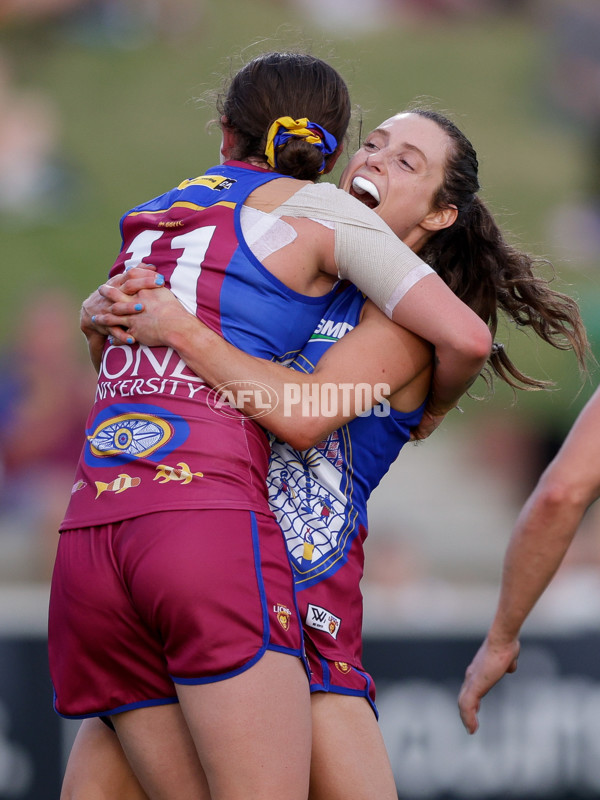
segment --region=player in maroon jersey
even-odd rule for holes
[[[312,636],[320,645],[339,630],[339,622],[321,608],[315,608],[320,628],[306,628],[308,654],[314,667],[312,681],[315,692],[313,696],[314,747],[311,796],[347,797],[352,789],[352,796],[386,798],[396,797],[393,780],[379,731],[367,696],[372,688],[353,666],[360,647],[360,618],[356,627],[357,644],[349,647],[347,638],[334,638],[331,643],[342,643],[342,650],[324,661],[318,649],[312,645]],[[319,364],[312,380],[352,380],[358,369],[363,376],[367,364],[373,371],[373,381],[377,378],[379,369],[385,369],[389,380],[412,383],[401,367],[410,351],[413,367],[422,356],[425,370],[430,360],[429,350],[413,337],[396,330],[369,306],[357,329],[327,353]],[[447,131],[434,116],[420,115],[402,115],[381,126],[377,135],[368,137],[365,143],[363,172],[368,168],[373,171],[373,181],[382,188],[384,181],[389,181],[390,163],[398,163],[400,154],[404,152],[400,144],[413,141],[416,130],[421,132],[416,141],[427,155],[430,164],[437,157],[432,191],[444,175],[446,151],[448,146],[447,133],[451,142],[453,172],[462,175],[465,171],[465,163],[472,164],[468,158],[463,164],[464,144],[457,132]],[[282,417],[275,421],[273,415],[268,423],[283,438],[288,438],[296,447],[303,449],[309,442],[321,439],[324,425],[338,425],[341,419],[286,420]],[[561,324],[558,309],[578,327],[580,323],[573,302],[552,292],[547,295],[544,281],[533,281],[544,296],[543,307],[554,302],[555,326],[549,329],[558,334]],[[512,265],[514,280],[517,275],[525,275],[532,262],[522,254],[500,247],[496,255],[499,264]],[[235,355],[230,348],[221,349],[223,341],[211,336],[209,348],[214,356],[204,368],[210,370],[211,382],[215,382],[213,370],[225,368],[226,362]],[[102,754],[101,740],[110,740],[110,733],[98,729],[97,725],[85,723],[83,735],[90,751]],[[399,391],[398,400],[402,397],[408,408],[415,408],[427,393],[428,373],[424,372],[425,384],[419,388],[418,382],[413,384],[414,395]],[[252,360],[250,367],[243,360],[229,369],[228,377],[240,374],[239,369],[254,371],[264,367],[269,381],[274,380],[273,373],[275,366]],[[342,621],[344,629],[353,624],[349,609],[360,609],[360,593],[357,580],[351,585],[347,608]],[[486,277],[495,288],[487,296],[494,297],[497,291],[500,295],[500,306],[506,313],[522,311],[522,304],[512,307],[495,282],[503,279],[494,274]],[[400,212],[402,197],[388,192],[386,198],[386,210],[393,208],[399,213],[392,219],[400,227],[405,219]],[[412,130],[403,126],[406,117],[416,125],[425,126],[424,131],[438,131],[433,150],[424,144],[423,127]],[[493,364],[497,369],[508,364],[512,381],[527,380],[505,356],[500,360],[496,352]],[[329,600],[318,599],[328,605],[333,601],[343,570],[334,574]],[[572,343],[581,355],[585,347],[585,337],[579,327]],[[475,272],[470,276],[473,293],[476,297],[482,284],[482,275]],[[353,553],[349,562],[350,571],[356,570],[362,556],[361,545]],[[71,763],[72,768],[68,775],[70,786],[85,779]],[[535,317],[536,294],[530,297],[532,321]],[[313,533],[307,549],[301,552],[308,557],[314,544]],[[309,587],[300,592],[309,601],[313,596]],[[381,151],[365,158],[365,154],[374,147]],[[390,139],[379,146],[383,130]],[[417,220],[415,233],[422,233],[421,220]],[[451,247],[446,239],[445,254],[449,259]],[[491,306],[480,312],[485,316],[492,315]],[[107,741],[107,750],[111,752],[115,743]],[[410,206],[405,212],[407,216],[414,212]],[[192,353],[194,343],[190,341],[188,350]],[[123,774],[127,773],[127,765],[122,763]],[[201,342],[197,340],[198,352],[202,351]],[[431,204],[431,197],[425,194],[424,199]],[[356,460],[360,464],[360,453],[355,453]],[[364,352],[364,364],[358,357]],[[354,595],[358,595],[358,603],[354,602]],[[458,190],[451,183],[453,193]],[[282,380],[290,379],[288,373]],[[345,376],[344,364],[348,371]],[[347,582],[344,591],[348,592]]]
[[[100,370],[98,389],[59,545],[52,584],[49,624],[49,653],[57,712],[69,717],[109,716],[140,780],[150,794],[163,797],[260,798],[303,797],[307,793],[310,751],[310,705],[292,577],[284,543],[266,498],[267,441],[260,427],[240,414],[215,420],[207,386],[187,368],[171,344],[143,346],[130,339],[122,349],[91,337],[91,348]],[[278,357],[297,353],[320,317],[322,304],[340,276],[352,277],[392,315],[439,346],[431,420],[453,405],[485,361],[491,342],[486,325],[370,210],[341,190],[313,182],[335,163],[350,115],[347,90],[337,73],[320,60],[295,54],[268,54],[253,61],[235,76],[221,111],[224,163],[129,212],[122,220],[123,247],[113,271],[119,273],[146,257],[155,261],[160,277],[196,321],[201,317],[216,331],[254,355]],[[259,257],[251,247],[267,223],[269,238]],[[444,315],[424,313],[443,304]]]

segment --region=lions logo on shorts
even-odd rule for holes
[[[276,614],[279,623],[283,629],[287,631],[290,627],[291,613],[290,609],[288,607],[281,604],[273,605],[273,609]]]

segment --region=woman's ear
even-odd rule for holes
[[[453,225],[456,220],[458,215],[457,206],[451,205],[444,208],[431,212],[420,223],[422,227],[429,231],[434,232],[447,228]]]
[[[336,150],[329,157],[326,161],[325,169],[322,174],[326,174],[330,173],[333,169],[339,157],[342,153],[344,149],[344,145],[340,144]]]
[[[236,143],[234,129],[229,124],[229,122],[226,116],[222,116],[220,120],[222,135],[221,152],[222,160],[227,160],[231,158],[231,154]]]

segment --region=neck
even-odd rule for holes
[[[266,170],[273,171],[270,166],[265,159],[260,159],[256,157],[250,157],[244,160],[253,166],[261,168]]]

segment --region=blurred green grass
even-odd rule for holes
[[[504,225],[524,248],[554,259],[562,288],[574,295],[595,293],[595,280],[556,259],[548,233],[548,220],[555,207],[580,196],[585,177],[585,156],[577,129],[558,124],[544,102],[547,54],[543,34],[528,20],[509,16],[467,23],[407,24],[362,36],[336,36],[313,29],[284,3],[265,0],[206,0],[206,17],[200,30],[179,43],[156,41],[139,48],[119,49],[102,42],[84,45],[59,25],[22,26],[0,31],[0,47],[11,57],[18,86],[43,88],[54,100],[61,114],[63,158],[73,177],[73,196],[64,210],[44,221],[0,220],[3,266],[8,278],[0,295],[0,342],[10,339],[14,324],[33,290],[62,285],[80,299],[104,279],[119,247],[118,219],[127,208],[165,190],[186,177],[198,174],[218,159],[219,131],[207,132],[206,125],[215,114],[211,99],[198,102],[248,57],[262,50],[301,46],[331,61],[347,78],[355,105],[361,109],[364,131],[417,98],[430,97],[440,109],[448,111],[474,143],[480,158],[483,195]],[[572,356],[552,353],[548,348],[515,341],[520,365],[539,374],[547,371],[562,382],[563,390],[543,402],[543,413],[566,426],[589,393],[587,388],[573,404],[572,399],[579,380]],[[536,413],[540,402],[537,397],[520,397],[519,406],[523,413]],[[500,392],[494,403],[509,404],[511,395]],[[357,145],[356,129],[349,144],[350,151]]]

